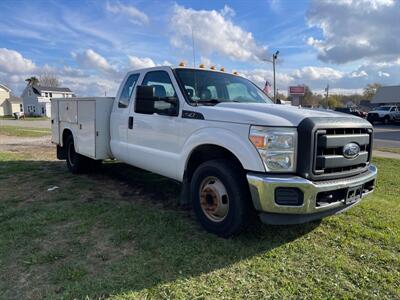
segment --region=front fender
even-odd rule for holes
[[[236,156],[236,157],[241,163],[244,169],[257,172],[266,172],[263,163],[259,154],[248,138],[248,127],[233,131],[228,129],[213,127],[206,127],[208,128],[203,128],[196,131],[186,140],[183,146],[177,172],[178,178],[182,181],[184,172],[191,154],[198,146],[205,145],[214,145],[222,147],[228,150]]]

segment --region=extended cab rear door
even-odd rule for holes
[[[141,72],[129,72],[126,76],[117,94],[116,100],[114,102],[110,120],[111,149],[115,158],[125,162],[129,162],[129,149],[127,139],[127,133],[130,122],[130,110],[133,105],[132,100],[134,97],[135,90],[138,82],[141,76]]]

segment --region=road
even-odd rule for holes
[[[11,120],[5,119],[7,120],[1,119],[0,120],[0,126],[16,126],[20,127],[37,128],[51,128],[51,125],[50,120]]]
[[[380,124],[374,126],[374,148],[400,148],[400,124],[392,125],[380,125]]]

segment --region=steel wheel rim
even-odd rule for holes
[[[210,220],[214,222],[221,222],[225,219],[228,214],[229,208],[229,197],[226,188],[222,182],[222,181],[215,177],[209,176],[203,180],[200,186],[199,193],[200,205],[203,212],[206,217]]]

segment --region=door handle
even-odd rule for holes
[[[130,116],[128,120],[128,127],[129,129],[133,129],[133,116]]]

